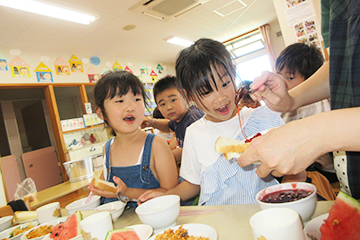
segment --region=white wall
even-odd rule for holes
[[[289,28],[287,20],[285,16],[286,4],[285,0],[273,0],[274,5],[277,15],[281,30],[284,40],[286,46],[287,46],[296,42],[296,37],[294,31],[294,29],[291,25]],[[321,12],[320,5],[320,0],[313,0],[312,2],[315,10],[316,16],[316,21],[319,23],[318,28],[319,34],[321,34],[320,29]],[[312,0],[308,0],[306,1],[310,1]]]

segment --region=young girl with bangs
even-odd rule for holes
[[[146,94],[143,85],[135,75],[126,71],[118,71],[108,73],[101,78],[97,83],[95,87],[94,93],[96,105],[96,112],[99,117],[104,120],[105,125],[112,129],[112,133],[115,137],[110,140],[105,144],[103,152],[104,160],[104,165],[103,172],[100,178],[107,181],[117,184],[117,193],[121,192],[126,196],[130,198],[137,198],[148,189],[160,189],[164,191],[175,187],[178,182],[178,176],[174,158],[168,145],[165,139],[158,137],[153,134],[144,132],[139,128],[142,122],[145,114]],[[105,203],[118,200],[117,194],[99,189],[90,184],[88,189],[95,194],[103,197],[102,203]],[[130,202],[130,206],[137,206],[136,202]]]
[[[165,192],[157,191],[147,191],[139,197],[143,201],[165,194],[176,194],[185,200],[200,194],[199,205],[244,204],[256,203],[255,196],[257,192],[265,188],[279,183],[271,175],[261,178],[256,175],[257,164],[252,164],[242,169],[237,163],[237,157],[227,161],[223,155],[215,151],[215,142],[219,136],[240,140],[250,137],[258,133],[285,124],[278,113],[274,112],[264,105],[255,109],[243,107],[238,114],[235,98],[237,89],[235,81],[236,73],[230,54],[220,42],[209,39],[200,39],[191,46],[181,51],[176,62],[176,72],[180,87],[184,90],[188,101],[194,101],[206,115],[188,127],[185,137],[180,175],[185,180],[172,189]],[[298,176],[288,176],[293,180],[299,180]]]

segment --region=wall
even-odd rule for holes
[[[24,51],[18,56],[30,66],[31,78],[24,77],[16,78],[12,77],[10,69],[7,71],[0,71],[0,84],[7,83],[11,84],[24,83],[37,83],[38,81],[34,71],[42,61],[51,70],[54,83],[75,83],[89,82],[87,72],[91,66],[100,74],[103,73],[104,68],[111,70],[115,62],[117,62],[125,69],[126,65],[132,70],[135,75],[140,75],[140,70],[139,68],[142,63],[148,68],[148,74],[153,70],[156,72],[156,68],[159,63],[164,69],[164,75],[157,75],[160,78],[165,75],[167,68],[170,72],[170,74],[175,75],[174,65],[165,63],[157,62],[133,60],[126,59],[105,57],[98,55],[101,61],[101,62],[97,67],[89,62],[90,56],[85,56],[75,53],[73,54],[83,62],[84,73],[71,72],[70,76],[66,76],[56,75],[54,64],[57,58],[60,57],[67,61],[69,61],[72,55],[59,53],[52,53],[36,52]],[[1,46],[0,48],[0,52],[6,59],[8,65],[17,56],[9,54],[11,49]],[[150,75],[142,75],[143,79],[143,82],[151,82]]]
[[[286,46],[287,46],[296,42],[296,38],[293,27],[289,27],[285,15],[285,10],[287,9],[285,3],[287,2],[284,0],[273,0],[274,5],[277,15],[281,30],[284,40]],[[320,0],[313,0],[312,2],[315,10],[316,16],[316,20],[318,24],[318,28],[319,34],[321,34],[320,29],[321,12],[320,5]],[[306,1],[310,1],[312,0],[308,0]]]

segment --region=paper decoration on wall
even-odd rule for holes
[[[154,70],[152,70],[150,74],[150,75],[152,82],[157,82],[158,81],[158,77]]]
[[[98,72],[92,67],[90,67],[87,73],[88,75],[89,81],[90,83],[94,83],[98,81],[100,78],[100,76]]]
[[[53,82],[52,72],[45,64],[41,62],[35,70],[38,82]]]
[[[107,73],[108,72],[110,71],[105,67],[104,67],[100,75],[101,77]]]
[[[74,55],[70,58],[69,62],[71,69],[72,72],[83,72],[83,65],[81,61]]]
[[[7,62],[5,57],[0,53],[0,71],[8,71]]]
[[[31,77],[30,72],[30,66],[26,63],[18,56],[14,58],[13,61],[10,62],[10,67],[12,74],[13,77]]]
[[[112,67],[113,70],[116,71],[122,71],[123,69],[121,65],[116,61]]]
[[[148,69],[146,67],[142,62],[140,65],[140,71],[141,75],[148,75]]]
[[[157,73],[159,74],[163,74],[164,70],[163,68],[159,63],[157,66]]]
[[[131,69],[127,66],[126,66],[124,70],[129,72],[132,73],[133,73]]]
[[[90,58],[91,65],[92,64],[96,66],[98,66],[101,62],[100,58],[96,56],[94,56]]]
[[[171,72],[170,72],[168,68],[166,71],[166,76],[172,76]]]
[[[137,75],[137,76],[142,83],[143,81],[143,79],[141,75]]]
[[[55,65],[55,69],[56,75],[70,75],[70,69],[68,64],[63,58],[59,57],[58,57],[55,62],[54,65]]]

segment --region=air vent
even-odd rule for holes
[[[167,21],[172,19],[185,13],[190,11],[196,7],[202,5],[210,0],[149,0],[145,0],[141,1],[129,9],[130,10],[136,12],[161,20]]]

